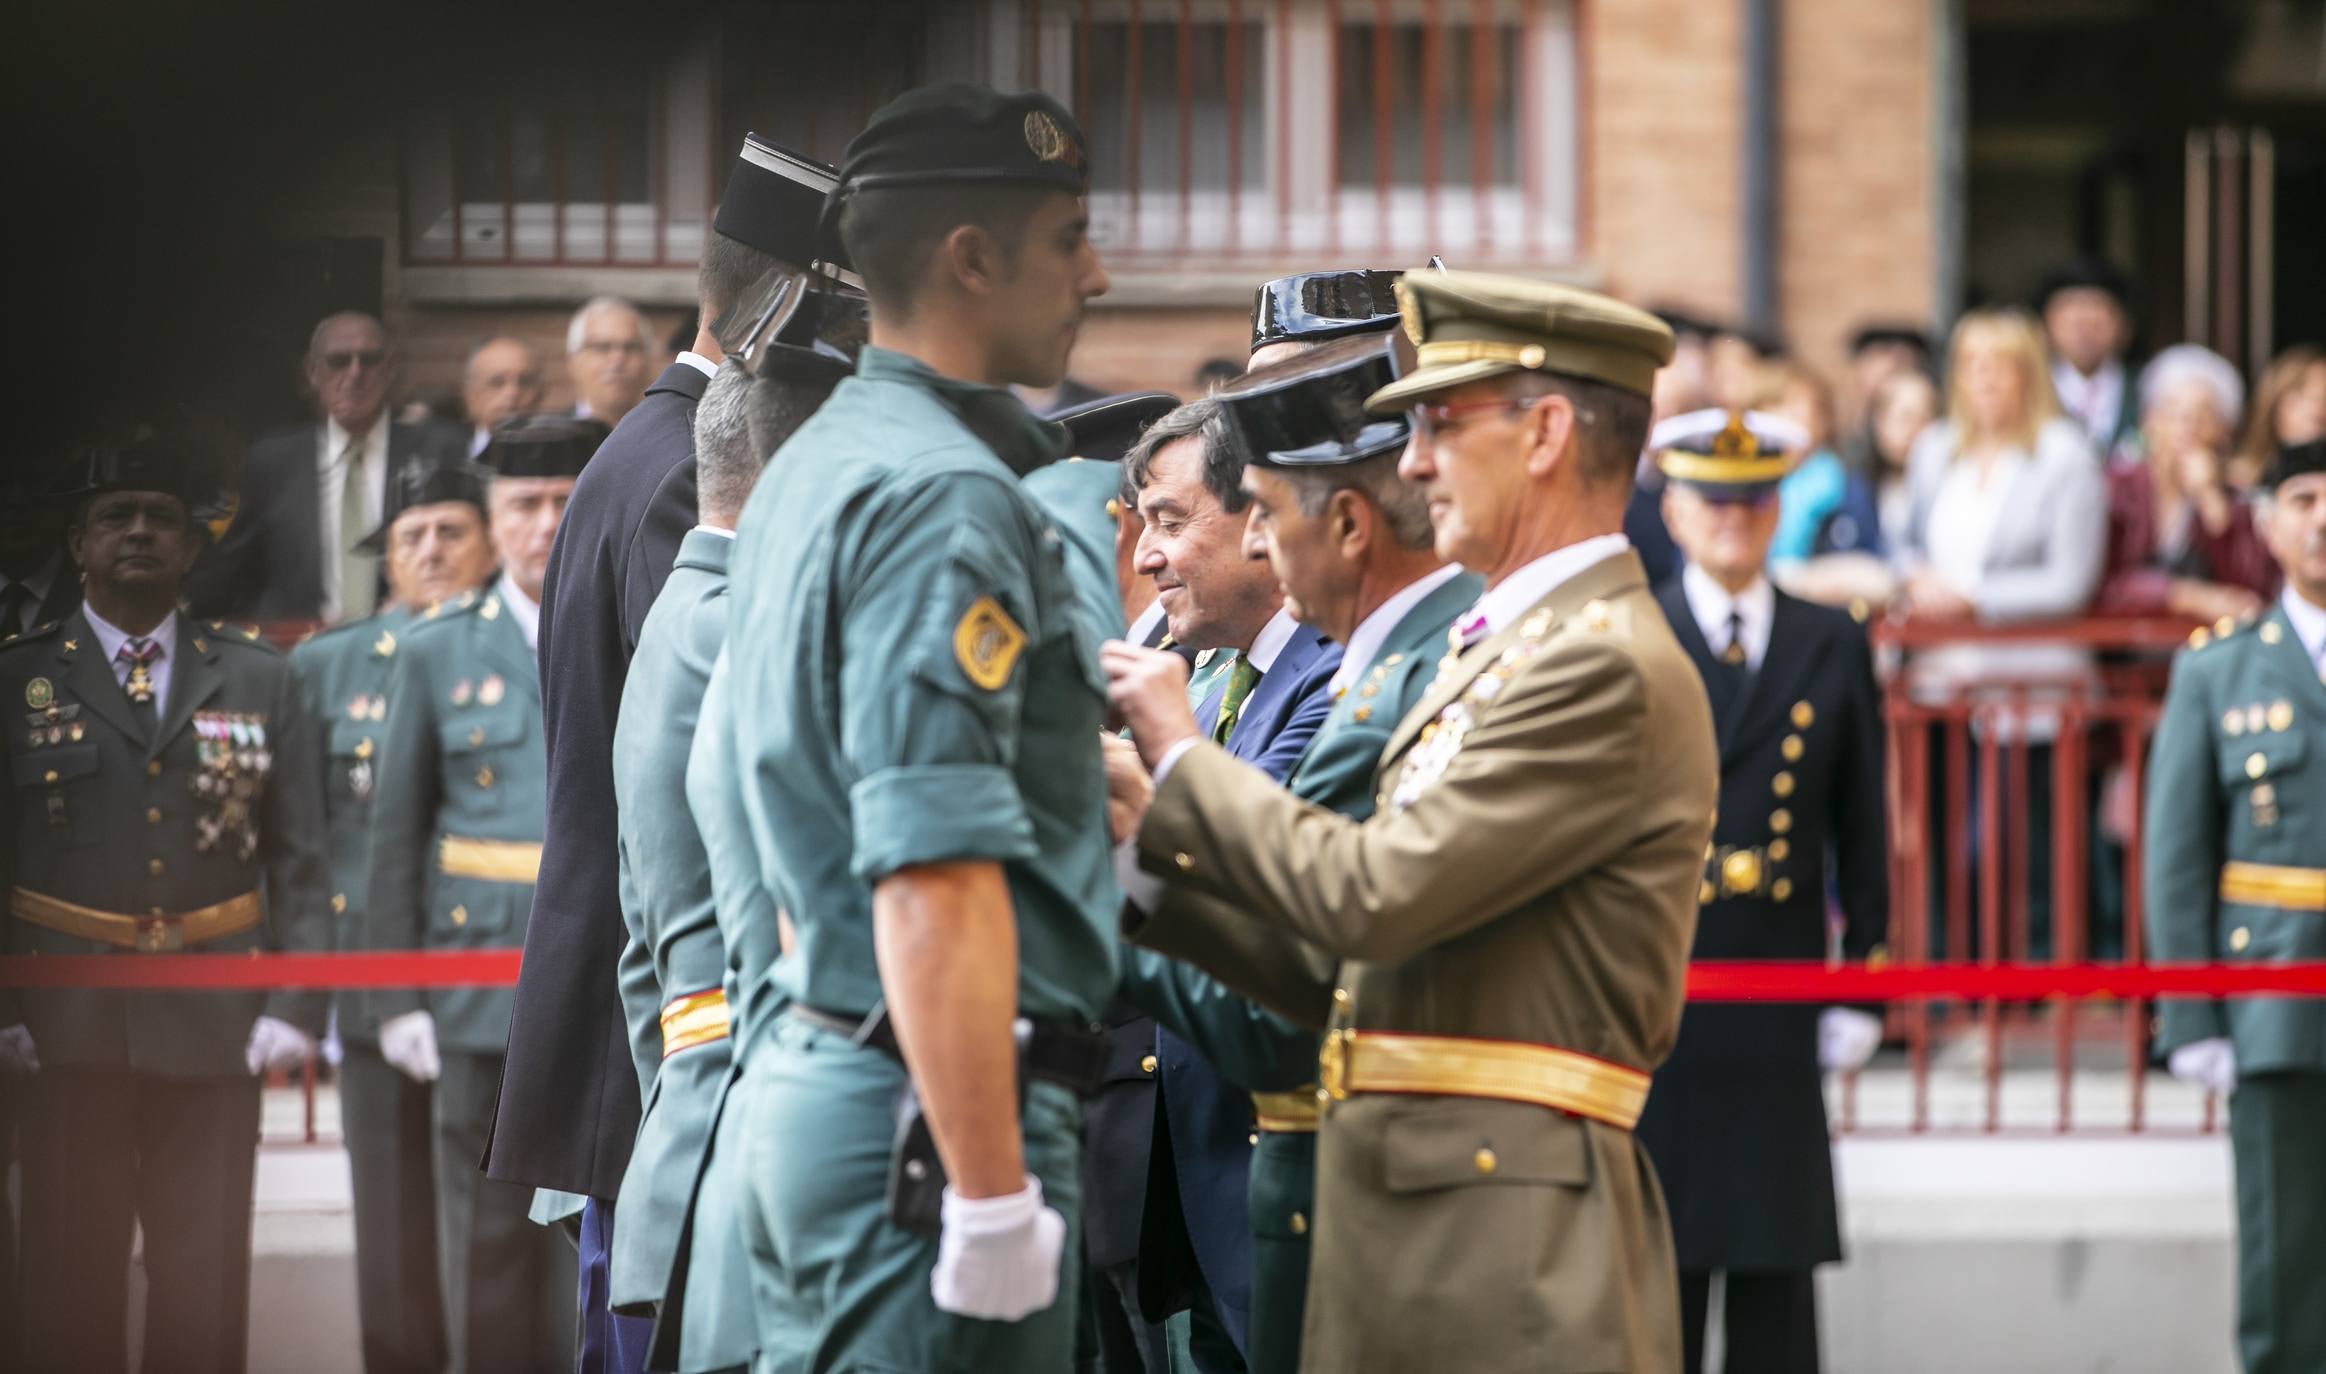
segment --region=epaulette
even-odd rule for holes
[[[47,622],[4,637],[0,637],[0,650],[27,644],[46,638],[61,629],[65,622],[61,619]]]
[[[2274,622],[2265,621],[2254,611],[2238,616],[2223,616],[2208,626],[2200,626],[2191,631],[2187,646],[2193,650],[2200,650],[2212,645],[2230,642],[2259,627],[2259,637],[2265,642],[2274,642],[2280,635]]]

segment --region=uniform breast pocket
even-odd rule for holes
[[[2233,799],[2229,821],[2232,831],[2261,846],[2261,852],[2246,851],[2248,857],[2276,859],[2274,839],[2282,836],[2285,846],[2300,847],[2312,818],[2296,815],[2306,775],[2306,735],[2287,729],[2265,729],[2221,738],[2217,752],[2220,779],[2225,793]]]
[[[370,799],[375,772],[381,727],[369,721],[342,721],[333,722],[328,741],[330,768],[328,779],[330,800],[335,804],[350,802],[365,805]]]
[[[523,744],[528,736],[527,719],[521,711],[473,711],[460,714],[440,724],[439,746],[444,756],[453,760],[456,772],[464,761],[472,763],[484,757]]]
[[[101,827],[97,803],[100,746],[93,742],[45,747],[29,751],[13,760],[20,825],[29,826],[39,842],[73,847],[98,841]]]

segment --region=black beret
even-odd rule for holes
[[[2108,294],[2127,315],[2135,310],[2135,293],[2130,277],[2112,264],[2096,258],[2077,258],[2054,266],[2045,273],[2036,290],[2033,304],[2038,313],[2045,311],[2055,294],[2072,289],[2094,289]]]
[[[1089,180],[1086,146],[1078,123],[1064,106],[1040,90],[1006,94],[980,84],[952,82],[921,87],[903,94],[878,110],[847,148],[841,173],[842,196],[863,189],[959,183],[1020,183],[1083,195]]]
[[[836,168],[796,154],[754,134],[747,134],[712,223],[716,232],[795,266],[806,267],[820,257],[843,268],[849,265],[837,243],[818,246],[819,224],[827,197],[839,181]]]
[[[1252,317],[1251,350],[1285,341],[1321,341],[1369,331],[1388,331],[1398,323],[1401,313],[1393,290],[1402,271],[1360,269],[1299,274],[1268,281],[1257,290]]]
[[[374,530],[354,546],[357,552],[377,554],[385,550],[395,518],[410,509],[447,502],[466,502],[483,514],[487,512],[486,489],[493,475],[492,471],[464,461],[448,462],[427,462],[405,467],[394,476],[388,517]]]
[[[1179,406],[1178,398],[1165,392],[1142,392],[1107,396],[1055,412],[1047,418],[1068,428],[1071,455],[1094,461],[1119,461],[1150,425]]]
[[[577,476],[609,433],[608,427],[596,419],[550,414],[513,417],[497,426],[478,460],[498,477],[545,478]]]
[[[1214,392],[1228,428],[1248,462],[1261,466],[1310,469],[1352,464],[1401,450],[1410,435],[1403,411],[1379,418],[1367,414],[1366,399],[1395,380],[1388,339],[1359,336],[1332,342],[1294,358],[1244,375]]]
[[[2281,447],[2266,466],[2256,483],[2259,490],[2272,491],[2283,482],[2297,477],[2326,471],[2326,438]]]

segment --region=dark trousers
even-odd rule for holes
[[[2240,1082],[2229,1103],[2238,1223],[2239,1298],[2238,1343],[2246,1374],[2291,1374],[2326,1369],[2326,1301],[2320,1300],[2319,1275],[2326,1270],[2326,1072],[2261,1073]]]
[[[1821,1368],[1812,1270],[1751,1272],[1723,1271],[1723,1374],[1815,1374]],[[1679,1270],[1683,1329],[1685,1374],[1703,1374],[1711,1282],[1715,1270]]]
[[[128,1282],[133,1224],[142,1232],[146,1290],[142,1368],[149,1374],[241,1374],[245,1366],[250,1265],[251,1209],[260,1112],[260,1083],[249,1077],[180,1079],[120,1070],[54,1068],[20,1082],[20,1144],[23,1174],[22,1269],[23,1369],[118,1374],[127,1368]]]
[[[386,1064],[375,1045],[346,1042],[339,1070],[339,1093],[343,1135],[351,1172],[361,1353],[366,1374],[435,1374],[444,1367],[447,1351],[439,1276],[430,1089]]]
[[[580,1336],[579,1374],[643,1374],[654,1325],[654,1318],[617,1315],[610,1310],[609,1266],[615,1211],[613,1202],[592,1198],[586,1202],[580,1220],[578,1240]]]
[[[1090,1289],[1103,1366],[1111,1374],[1170,1374],[1169,1350],[1163,1323],[1147,1321],[1140,1311],[1135,1259],[1103,1270],[1091,1269]]]
[[[531,1189],[485,1178],[480,1166],[495,1105],[503,1056],[446,1049],[434,1097],[435,1173],[444,1311],[454,1374],[565,1374],[575,1366],[575,1248],[559,1230],[530,1221]]]

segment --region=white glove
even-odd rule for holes
[[[1018,1193],[977,1200],[962,1199],[948,1185],[942,1195],[940,1252],[929,1281],[934,1302],[941,1311],[984,1320],[1014,1321],[1051,1306],[1057,1297],[1066,1225],[1060,1213],[1044,1204],[1040,1180],[1028,1175],[1025,1188]]]
[[[441,1063],[431,1014],[423,1009],[402,1014],[382,1022],[379,1029],[381,1056],[392,1066],[416,1082],[432,1083],[441,1075]]]
[[[255,1076],[271,1069],[289,1070],[300,1065],[314,1050],[313,1038],[298,1028],[271,1016],[260,1015],[254,1023],[246,1049],[246,1063],[251,1074]]]
[[[25,1076],[39,1072],[40,1067],[33,1040],[26,1026],[21,1023],[0,1028],[0,1076],[12,1077]]]
[[[1883,1023],[1880,1017],[1854,1008],[1832,1006],[1821,1013],[1818,1029],[1818,1056],[1821,1069],[1828,1071],[1851,1072],[1863,1067],[1878,1049],[1882,1038]]]
[[[2172,1077],[2201,1086],[2215,1095],[2226,1097],[2234,1090],[2237,1080],[2236,1058],[2232,1041],[2223,1036],[2191,1042],[2169,1052],[2167,1067]]]

